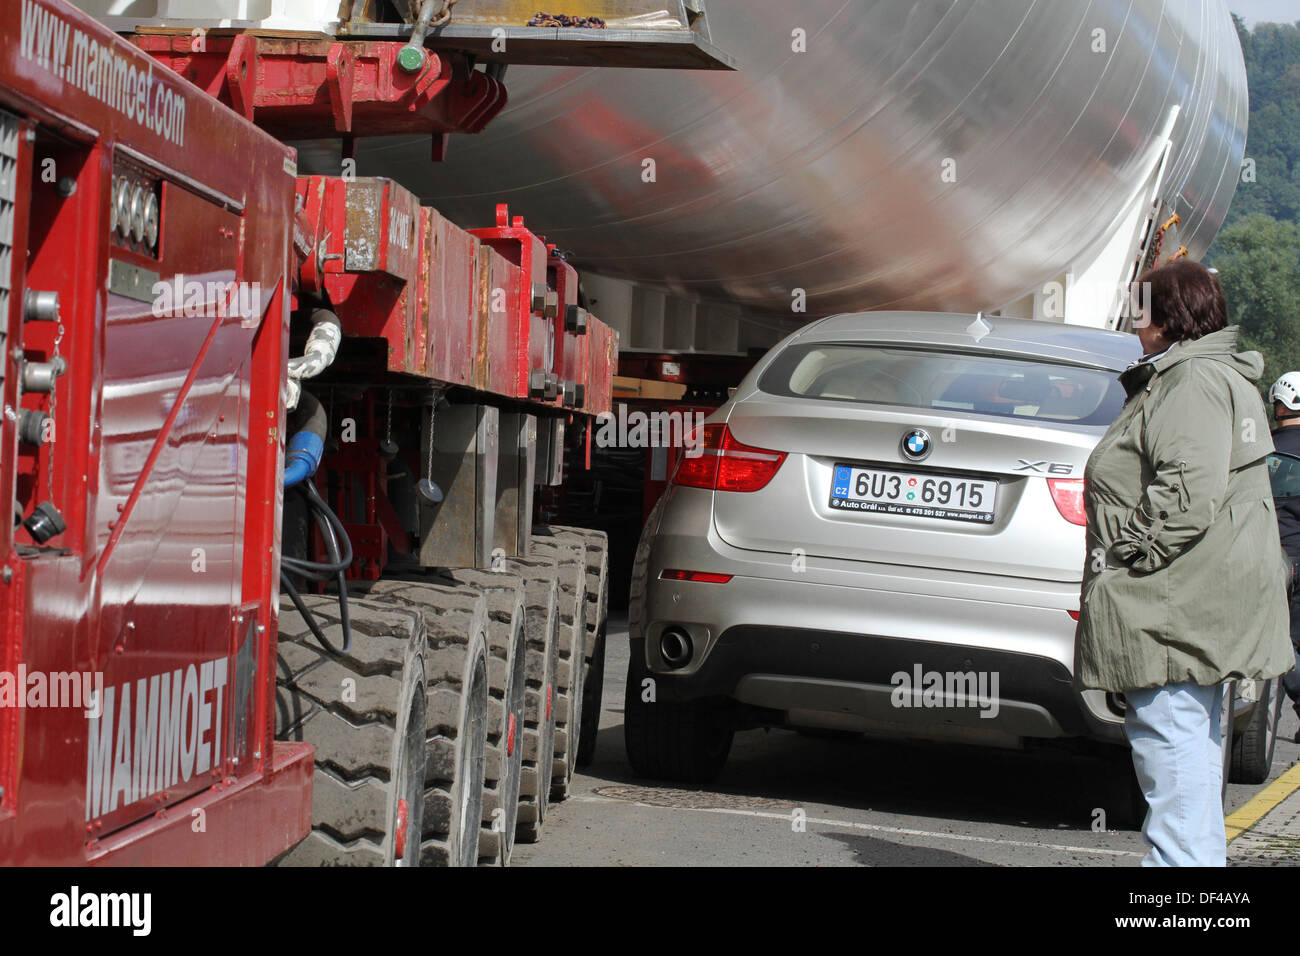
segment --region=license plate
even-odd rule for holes
[[[833,510],[878,513],[989,523],[995,520],[997,482],[963,476],[873,468],[837,463],[833,469],[829,505]]]

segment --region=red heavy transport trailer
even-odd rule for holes
[[[609,571],[604,533],[534,524],[534,488],[561,485],[565,460],[590,465],[591,417],[609,410],[618,336],[585,309],[576,270],[502,205],[494,222],[463,231],[390,179],[298,175],[293,138],[427,132],[439,156],[449,135],[480,130],[506,102],[499,71],[476,70],[471,56],[387,40],[175,33],[120,37],[60,0],[20,0],[0,10],[0,316],[4,317],[0,492],[14,500],[14,519],[0,533],[0,861],[11,864],[507,863],[515,840],[538,840],[550,801],[565,797],[575,764],[590,757],[598,711]]]

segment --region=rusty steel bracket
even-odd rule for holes
[[[258,81],[257,37],[247,34],[241,34],[234,38],[225,63],[225,78],[227,88],[230,92],[231,107],[251,122],[254,118]]]
[[[353,87],[355,72],[355,61],[352,53],[344,43],[333,43],[327,53],[326,80],[336,131],[343,133],[352,132]]]

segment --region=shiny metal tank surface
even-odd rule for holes
[[[503,200],[591,271],[661,285],[695,298],[736,301],[756,311],[789,312],[793,289],[807,290],[809,315],[882,307],[973,311],[997,307],[1096,254],[1147,179],[1170,107],[1180,107],[1163,191],[1184,219],[1179,240],[1199,257],[1222,223],[1236,186],[1246,134],[1247,98],[1243,59],[1225,0],[753,0],[708,0],[713,43],[739,58],[740,73],[510,67],[506,78],[511,105],[481,136],[454,138],[446,163],[431,164],[427,139],[368,140],[360,145],[358,172],[398,177],[430,204],[467,226],[492,222],[494,204]],[[654,160],[654,182],[646,182],[646,160]],[[806,52],[797,52],[800,31],[806,31]]]

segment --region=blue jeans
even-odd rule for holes
[[[1221,685],[1176,684],[1127,692],[1126,733],[1131,745],[1137,777],[1149,805],[1141,831],[1149,849],[1142,866],[1226,866],[1226,845],[1222,798],[1223,757],[1220,742]]]

